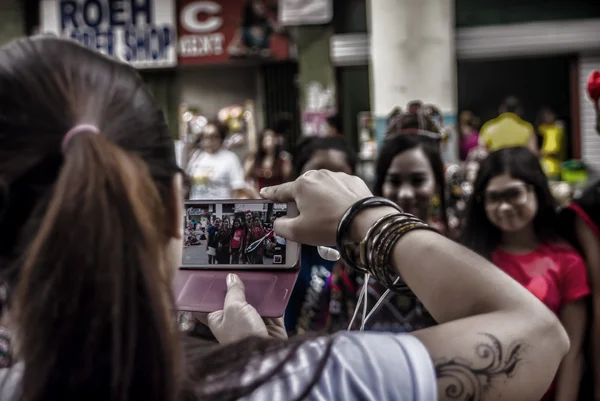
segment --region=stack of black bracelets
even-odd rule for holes
[[[413,215],[405,213],[393,202],[384,198],[376,197],[370,197],[358,201],[345,212],[338,226],[336,241],[342,259],[346,265],[364,274],[369,274],[388,289],[401,294],[408,289],[391,264],[392,251],[396,243],[407,233],[416,229],[423,229],[437,231]],[[398,211],[384,216],[374,223],[358,246],[354,243],[348,242],[346,236],[350,231],[353,221],[356,215],[367,208],[386,206],[394,208]],[[360,256],[356,257],[358,249]],[[359,259],[358,264],[355,259]]]

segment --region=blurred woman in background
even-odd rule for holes
[[[224,218],[222,222],[221,226],[216,233],[215,238],[215,242],[217,246],[216,253],[216,264],[230,264],[230,256],[231,254],[230,249],[232,236],[232,232],[229,218]]]
[[[261,133],[258,139],[258,152],[254,155],[249,155],[244,164],[245,179],[250,182],[259,190],[267,186],[272,186],[281,184],[290,180],[292,173],[292,162],[287,152],[284,152],[281,142],[274,131],[267,129]]]
[[[537,127],[537,131],[542,139],[542,143],[540,149],[542,167],[549,180],[561,180],[561,164],[566,158],[566,136],[564,122],[558,120],[556,113],[550,107],[545,107],[540,110]]]
[[[460,140],[459,138],[460,156],[460,160],[466,160],[467,156],[472,149],[477,147],[479,142],[479,133],[477,129],[479,122],[477,117],[470,110],[465,110],[460,113],[459,122]]]
[[[353,312],[356,299],[356,286],[351,276],[341,261],[335,262],[323,259],[319,254],[316,246],[302,245],[300,265],[300,272],[285,312],[285,323],[286,329],[290,335],[320,332],[327,332],[332,333],[346,328]],[[329,137],[314,137],[306,138],[298,144],[295,167],[296,176],[300,176],[310,170],[318,170],[322,169],[349,174],[355,174],[357,156],[342,136],[331,136]]]
[[[221,123],[214,121],[209,121],[202,129],[200,136],[201,145],[191,156],[186,168],[187,172],[191,179],[190,199],[195,200],[228,199],[245,197],[246,195],[243,171],[240,161],[236,154],[225,148],[224,143],[227,133],[227,128]]]

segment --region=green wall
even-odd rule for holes
[[[24,35],[26,33],[24,11],[22,7],[22,2],[18,0],[0,0],[0,44],[4,44],[13,39]]]
[[[179,138],[178,127],[178,122],[179,94],[177,90],[176,79],[176,69],[169,69],[167,70],[138,70],[144,81],[163,110],[166,119],[168,124],[171,135],[175,138]]]
[[[518,23],[536,21],[544,21],[577,19],[600,18],[600,0],[454,0],[456,7],[456,27],[467,27]],[[334,19],[333,23],[336,33],[358,33],[367,32],[366,9],[366,0],[334,0]]]
[[[367,11],[366,0],[333,0],[334,14],[332,25],[333,23],[335,33],[362,33],[367,32]]]
[[[457,27],[466,27],[541,21],[600,18],[600,0],[482,0],[456,0],[456,21]]]
[[[371,110],[368,65],[363,66],[341,67],[337,68],[337,72],[339,88],[339,103],[340,115],[343,125],[344,133],[349,143],[358,151],[358,113]]]
[[[336,84],[334,67],[332,65],[329,55],[330,39],[333,34],[333,27],[330,25],[315,25],[313,26],[304,26],[298,27],[296,42],[298,50],[298,66],[299,70],[298,79],[300,103],[300,108],[302,112],[305,107],[305,92],[307,84],[315,81],[321,83],[324,89],[332,85],[335,89]]]

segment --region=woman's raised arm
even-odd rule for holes
[[[533,295],[489,262],[463,247],[434,232],[415,230],[406,234],[396,243],[391,256],[393,267],[441,325],[412,333],[425,344],[436,368],[440,400],[491,400],[522,401],[540,399],[548,388],[569,346],[568,337],[556,317]],[[282,202],[296,201],[300,215],[292,219],[281,218],[275,221],[275,231],[283,237],[302,243],[317,245],[333,245],[335,241],[338,224],[346,210],[359,200],[372,196],[363,181],[356,177],[324,171],[311,171],[294,182],[262,190],[260,194],[269,199]],[[361,241],[378,219],[396,211],[392,208],[378,207],[361,211],[354,220],[350,236],[357,242]]]

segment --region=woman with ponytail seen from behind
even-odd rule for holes
[[[172,280],[181,260],[183,233],[183,190],[173,144],[160,109],[133,68],[67,40],[47,37],[20,39],[0,48],[0,181],[2,188],[0,223],[0,255],[4,271],[11,270],[10,323],[16,345],[15,365],[0,370],[0,400],[5,401],[207,401],[310,400],[421,401],[466,399],[504,401],[539,400],[570,345],[557,319],[533,296],[485,260],[419,224],[376,233],[395,238],[384,254],[387,262],[377,268],[402,277],[438,321],[438,326],[408,334],[372,333],[342,333],[331,336],[285,341],[276,322],[264,322],[245,297],[244,285],[236,274],[228,274],[224,309],[208,315],[208,324],[221,346],[180,339],[176,326]],[[315,245],[332,245],[340,235],[351,241],[374,240],[369,228],[382,217],[405,221],[396,207],[374,206],[345,218],[345,211],[358,209],[372,194],[360,179],[340,173],[310,171],[294,182],[265,190],[263,196],[278,202],[296,202],[300,213],[295,219],[276,219],[275,231],[293,241]],[[375,257],[367,256],[368,266],[374,266]],[[341,222],[349,228],[336,233]]]
[[[183,215],[172,215],[182,201],[182,180],[175,160],[173,145],[162,114],[141,80],[129,66],[115,62],[74,43],[52,38],[16,40],[3,48],[0,57],[0,171],[3,186],[0,252],[5,265],[18,271],[19,278],[13,284],[11,322],[18,334],[18,358],[24,367],[22,378],[22,399],[36,401],[48,399],[73,400],[174,400],[178,386],[176,375],[161,372],[177,372],[182,365],[169,295],[174,263],[181,261]]]

